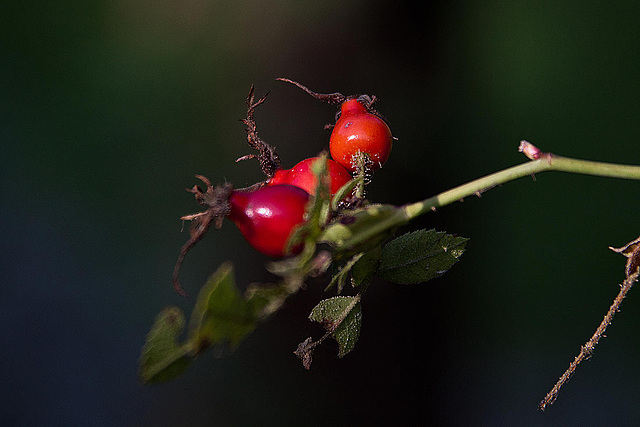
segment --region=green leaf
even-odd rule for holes
[[[212,345],[221,346],[227,346],[232,350],[236,348],[244,338],[256,328],[262,307],[247,301],[239,292],[235,284],[235,277],[231,263],[224,263],[211,277],[203,287],[199,293],[190,323],[190,334],[199,352]]]
[[[319,237],[319,242],[329,244],[334,248],[334,252],[338,258],[342,256],[350,256],[360,252],[366,251],[378,245],[391,236],[397,228],[409,221],[403,209],[390,205],[371,204],[357,211],[347,212],[325,228],[325,230]]]
[[[330,282],[325,289],[325,292],[335,285],[337,293],[341,293],[350,275],[352,287],[356,287],[368,284],[375,275],[380,261],[381,253],[381,247],[377,246],[367,252],[363,252],[356,254],[340,265],[334,267],[334,271]]]
[[[309,317],[312,321],[319,322],[332,336],[337,341],[339,348],[339,352],[338,356],[342,357],[352,351],[359,337],[362,319],[362,312],[359,296],[352,297],[344,296],[338,296],[321,301],[312,311]]]
[[[283,285],[275,285],[251,284],[248,288],[245,294],[248,303],[252,305],[253,309],[261,320],[279,310],[286,299],[294,291]]]
[[[414,284],[424,282],[442,275],[456,263],[464,252],[468,238],[454,236],[432,230],[419,230],[402,235],[383,246],[382,251],[382,257],[378,272],[381,277],[392,282],[404,284]]]
[[[337,289],[337,293],[340,294],[343,289],[350,272],[354,266],[358,261],[364,254],[360,253],[347,260],[344,264],[339,266],[335,266],[333,274],[332,279],[325,289],[325,291],[329,290],[333,286],[335,285]]]
[[[335,193],[331,202],[331,209],[338,212],[341,201],[348,195],[353,192],[353,191],[356,186],[364,181],[364,178],[354,178],[345,184]]]
[[[363,254],[363,256],[357,260],[352,269],[352,283],[354,287],[367,285],[377,273],[381,258],[382,255],[381,246],[376,246],[376,247]]]
[[[191,348],[189,344],[179,344],[178,337],[184,332],[186,321],[183,313],[178,307],[167,307],[159,313],[147,337],[140,360],[139,377],[141,381],[146,384],[165,381],[180,375],[192,362]]]
[[[306,207],[305,217],[306,221],[301,225],[295,228],[288,240],[285,250],[287,252],[300,243],[305,243],[305,249],[310,246],[314,250],[317,238],[320,234],[329,217],[331,207],[330,185],[326,162],[327,159],[326,154],[322,154],[312,165],[311,169],[317,179],[316,191],[315,196],[311,197]]]
[[[219,286],[220,282],[227,281],[233,281],[233,266],[229,263],[223,263],[209,278],[205,284],[200,290],[196,299],[190,320],[190,329],[192,334],[202,327],[208,308],[208,302],[211,296],[211,293]]]
[[[241,295],[236,286],[232,263],[224,263],[209,279],[199,293],[190,319],[188,339],[181,344],[178,340],[185,328],[186,321],[183,312],[175,307],[166,308],[157,317],[149,333],[141,355],[139,373],[141,381],[145,384],[169,380],[181,374],[197,356],[211,346],[234,349],[257,327],[258,323],[280,308],[285,299],[302,286],[296,282],[283,281],[277,285],[261,286],[253,285],[249,287],[245,295]]]

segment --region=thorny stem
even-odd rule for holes
[[[603,337],[607,327],[611,324],[614,316],[620,309],[621,304],[635,282],[637,282],[640,274],[640,237],[619,248],[608,247],[613,251],[622,254],[628,258],[625,269],[625,279],[618,294],[610,308],[594,334],[588,342],[581,348],[580,352],[548,394],[539,404],[539,409],[544,411],[549,406],[554,403],[561,388],[570,378],[582,361],[590,357],[599,341]]]
[[[447,205],[473,195],[479,196],[486,191],[497,186],[519,178],[547,171],[557,171],[615,178],[640,180],[640,166],[624,165],[576,159],[558,156],[550,153],[539,153],[535,160],[494,173],[454,188],[422,201],[404,206],[404,210],[408,221],[409,220],[440,207]],[[524,141],[520,144],[528,144],[533,147],[530,143]]]
[[[522,140],[521,147],[526,144],[528,148],[536,149],[535,159],[519,165],[505,169],[456,187],[424,200],[398,208],[395,214],[387,217],[365,229],[359,231],[357,235],[353,235],[349,240],[350,247],[356,247],[373,239],[389,230],[406,224],[417,217],[473,195],[480,197],[483,193],[495,187],[516,179],[547,171],[556,171],[617,178],[640,180],[640,166],[633,166],[582,160],[558,156],[550,153],[544,153],[528,142]],[[530,156],[529,150],[522,150],[526,155]]]
[[[581,347],[580,352],[570,364],[568,368],[559,379],[551,390],[540,403],[538,407],[543,411],[548,407],[554,403],[562,386],[568,381],[582,361],[590,357],[599,341],[604,335],[607,328],[611,323],[615,315],[620,309],[621,304],[632,287],[635,282],[637,282],[640,271],[636,271],[636,273],[628,276],[621,286],[620,290],[602,321],[589,341]]]
[[[372,162],[371,158],[368,153],[359,152],[353,156],[352,162],[355,166],[356,172],[353,176],[360,178],[355,190],[355,197],[358,199],[365,199],[365,186],[370,183],[371,175],[371,168]]]

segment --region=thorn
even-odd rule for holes
[[[249,155],[242,156],[235,160],[236,163],[246,160],[257,158],[259,156],[252,154],[247,154]]]
[[[206,215],[207,212],[200,212],[200,213],[182,216],[180,219],[184,221],[186,220],[191,221],[199,217]]]

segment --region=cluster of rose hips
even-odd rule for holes
[[[310,197],[315,195],[318,179],[311,167],[320,157],[307,158],[288,170],[282,168],[276,149],[258,137],[254,117],[254,109],[265,101],[266,95],[255,102],[253,86],[247,100],[247,118],[242,120],[247,127],[247,141],[258,153],[242,157],[237,161],[252,158],[258,159],[267,180],[243,189],[233,189],[230,183],[214,187],[205,176],[195,175],[207,185],[205,191],[197,185],[187,190],[195,195],[196,201],[206,208],[205,212],[184,216],[183,220],[191,220],[190,239],[182,248],[174,270],[173,279],[174,288],[179,294],[186,295],[179,282],[179,270],[186,254],[205,234],[212,224],[220,228],[225,217],[234,223],[251,246],[269,257],[280,258],[299,251],[299,246],[288,250],[287,243],[294,229],[305,221],[305,210]],[[329,190],[332,196],[342,187],[352,180],[352,174],[369,174],[383,166],[390,155],[393,138],[389,127],[373,107],[376,98],[365,95],[355,96],[345,96],[339,93],[319,94],[296,82],[286,79],[277,79],[294,84],[315,98],[329,103],[341,105],[332,128],[329,144],[329,149],[332,159],[326,159],[326,168],[329,179]]]

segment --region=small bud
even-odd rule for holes
[[[518,150],[523,153],[531,160],[535,160],[541,157],[542,151],[537,147],[526,140],[522,140]]]

